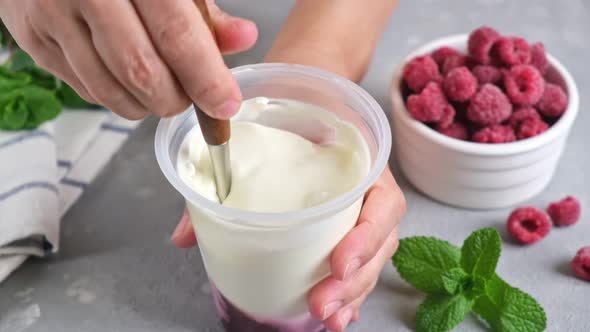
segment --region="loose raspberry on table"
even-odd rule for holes
[[[467,101],[476,93],[478,85],[477,79],[473,75],[466,67],[460,67],[452,70],[448,73],[443,82],[443,88],[447,97],[451,100],[461,102]]]
[[[494,44],[500,37],[500,34],[495,30],[491,28],[486,26],[482,26],[471,33],[469,37],[468,44],[468,48],[469,54],[475,58],[480,64],[489,64],[493,61],[490,56],[491,51]]]
[[[528,43],[523,38],[517,37],[500,37],[495,43],[492,50],[502,63],[509,67],[514,65],[529,64],[531,60],[531,49]]]
[[[430,82],[442,83],[442,78],[437,64],[429,54],[412,59],[404,68],[403,77],[410,89],[419,94],[426,86]]]
[[[546,74],[550,66],[548,61],[543,43],[539,42],[531,45],[531,59],[530,64],[537,68],[542,75]]]
[[[586,246],[578,251],[572,262],[572,268],[575,275],[579,278],[583,280],[590,281],[590,246]]]
[[[469,57],[462,55],[456,55],[454,56],[450,56],[446,58],[441,68],[441,73],[445,76],[451,71],[454,69],[461,67],[471,67],[473,64],[473,59],[472,61]]]
[[[501,82],[503,77],[503,74],[501,70],[493,66],[485,65],[479,65],[472,68],[472,73],[477,79],[480,85],[489,83],[493,84],[497,84]]]
[[[564,113],[568,105],[568,96],[560,86],[551,83],[547,83],[544,92],[537,105],[536,105],[540,113],[548,117],[558,117]]]
[[[524,106],[531,106],[537,103],[542,97],[545,87],[545,81],[537,69],[530,65],[516,65],[504,73],[504,84],[507,94],[512,102],[517,105]]]
[[[411,116],[417,120],[423,122],[440,122],[448,111],[444,110],[449,106],[449,104],[439,84],[433,82],[429,82],[419,95],[411,95],[407,101],[407,109]]]
[[[501,123],[509,118],[512,112],[512,106],[506,95],[497,87],[491,84],[485,84],[472,98],[467,112],[467,116],[470,121],[481,126],[489,126]]]
[[[579,201],[575,198],[571,196],[567,196],[566,198],[560,201],[551,203],[547,208],[547,212],[556,226],[567,226],[575,224],[579,220],[581,213],[581,207]]]
[[[442,68],[444,62],[448,57],[453,56],[461,55],[461,53],[457,50],[453,48],[449,47],[443,46],[434,51],[431,56],[440,67]]]
[[[507,221],[507,228],[509,233],[518,241],[524,244],[531,244],[540,240],[546,236],[550,232],[551,226],[548,215],[543,211],[533,207],[522,207],[524,208],[519,208],[512,212]]]
[[[517,131],[517,138],[520,140],[530,138],[538,135],[546,131],[550,126],[542,120],[528,119],[522,122],[519,127]]]
[[[467,128],[464,124],[456,122],[455,122],[444,128],[438,127],[437,126],[437,131],[442,134],[456,139],[463,140],[469,140],[469,132]]]
[[[542,121],[541,117],[537,111],[537,110],[531,107],[525,107],[517,109],[513,112],[509,120],[510,126],[517,132],[520,126],[523,121],[531,119],[531,120]]]
[[[481,143],[496,144],[514,142],[516,139],[514,131],[510,126],[500,125],[493,125],[495,126],[486,127],[474,133],[472,138],[474,142]]]

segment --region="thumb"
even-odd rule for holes
[[[208,7],[215,30],[218,45],[222,53],[227,54],[242,52],[252,47],[256,42],[258,35],[258,31],[255,23],[249,20],[238,17],[232,16],[223,11],[212,1],[207,1]]]

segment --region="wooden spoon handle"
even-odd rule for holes
[[[210,145],[220,145],[226,143],[230,137],[230,124],[229,120],[222,120],[213,118],[207,114],[195,104],[194,107],[205,142]],[[216,41],[216,35],[212,20],[205,0],[194,0],[195,5],[198,7],[203,19],[208,26],[211,33]]]

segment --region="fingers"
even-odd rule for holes
[[[370,293],[371,292],[367,291],[366,292],[347,306],[341,309],[333,315],[324,321],[324,325],[329,331],[338,332],[344,331],[347,326],[352,322],[356,322],[359,318],[359,308],[364,302]]]
[[[388,261],[397,248],[398,243],[397,234],[397,227],[389,234],[381,249],[377,252],[376,256],[349,278],[343,281],[338,280],[332,276],[327,277],[312,289],[309,296],[309,303],[310,313],[317,318],[326,321],[336,314],[339,316],[344,313],[343,309],[348,307],[352,304],[359,304],[353,309],[357,309],[360,304],[357,300],[372,291],[378,279],[380,273],[384,265]],[[352,319],[352,316],[343,318]]]
[[[214,3],[210,3],[208,6],[215,29],[216,37],[219,48],[222,53],[229,54],[245,51],[253,46],[257,39],[258,33],[256,26],[252,21],[229,15],[221,10]]]
[[[80,22],[72,20],[64,20],[61,24],[63,25],[61,33],[54,35],[55,39],[60,45],[64,51],[64,54],[73,71],[93,98],[100,104],[112,110],[116,113],[128,119],[140,119],[144,117],[148,114],[148,110],[139,103],[136,98],[132,95],[118,82],[105,65],[99,56],[94,47],[89,29]]]
[[[241,94],[237,84],[224,62],[214,39],[196,6],[192,0],[173,0],[169,1],[151,0],[134,0],[135,7],[140,15],[155,47],[164,60],[169,66],[190,98],[210,116],[223,119],[229,118],[238,111],[241,100]]]
[[[386,170],[378,181],[368,192],[357,224],[336,247],[331,257],[332,274],[338,280],[345,280],[370,261],[381,248],[387,237],[398,224],[405,213],[405,199],[389,170]]]
[[[87,23],[92,35],[92,41],[97,52],[108,69],[120,84],[148,111],[159,116],[169,116],[182,112],[190,105],[190,101],[166,65],[157,53],[132,3],[128,1],[82,1],[80,5],[81,14]]]
[[[182,248],[188,248],[193,246],[197,243],[195,233],[187,209],[185,209],[182,216],[180,221],[172,235],[171,240],[177,247]]]

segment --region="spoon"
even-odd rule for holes
[[[197,104],[193,102],[197,117],[204,139],[207,144],[214,173],[214,178],[219,199],[222,204],[230,192],[231,184],[231,171],[229,145],[228,142],[231,136],[229,120],[223,120],[212,118],[196,105]],[[194,0],[195,5],[197,6],[203,18],[212,34],[214,39],[216,38],[214,27],[205,0]]]

